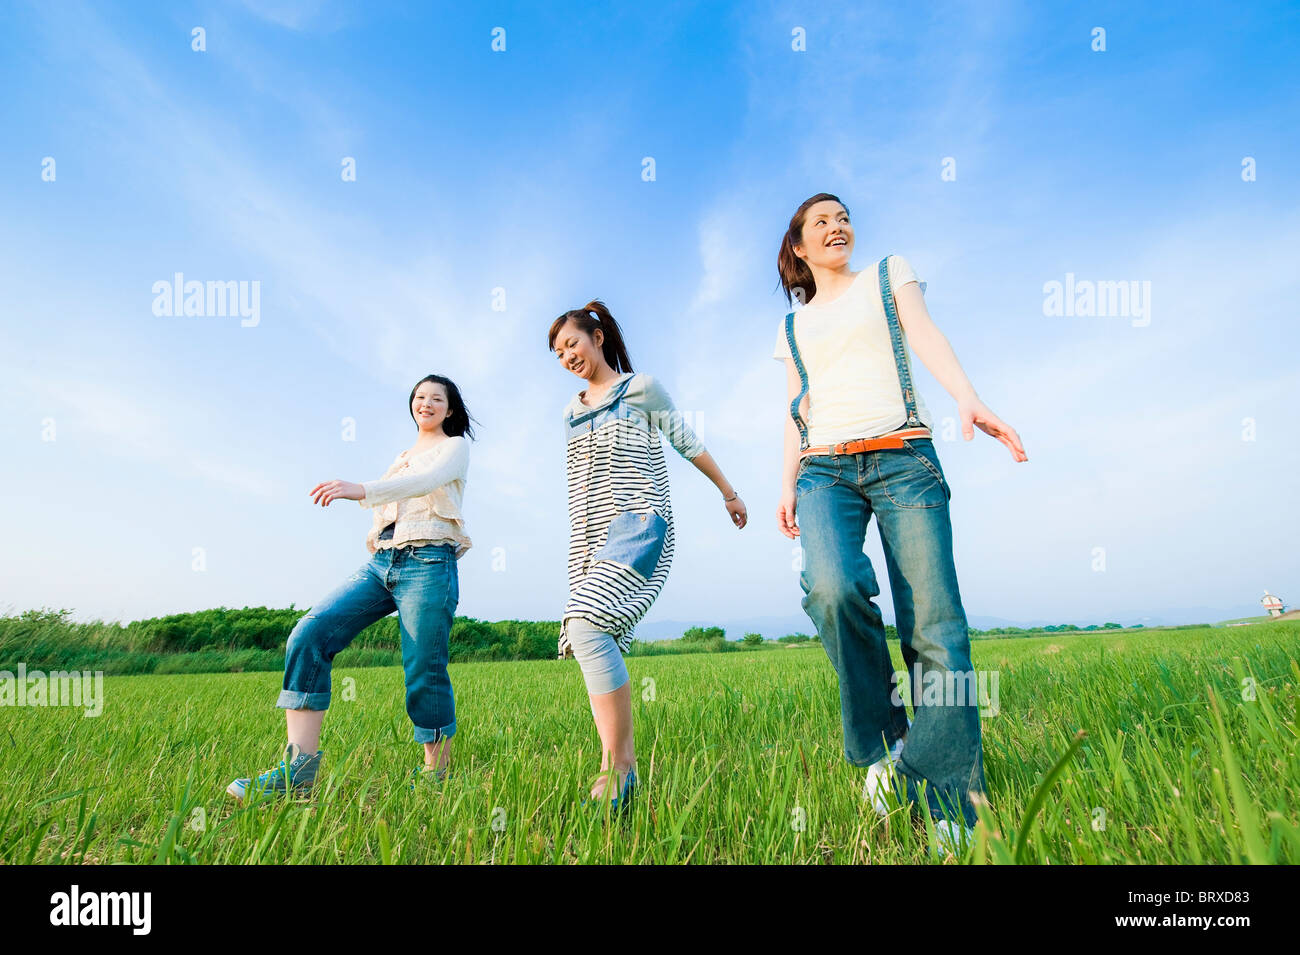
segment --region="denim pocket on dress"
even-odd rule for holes
[[[609,560],[628,566],[647,579],[652,576],[665,543],[667,523],[660,515],[652,511],[643,513],[631,512],[620,512],[610,521],[605,543],[593,556],[594,560]]]

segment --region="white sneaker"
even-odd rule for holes
[[[945,820],[935,822],[936,840],[941,851],[955,855],[960,854],[965,848],[973,843],[974,837],[974,829],[961,823]]]
[[[864,784],[863,798],[870,801],[873,809],[882,817],[888,816],[889,808],[885,795],[890,789],[889,777],[892,773],[894,764],[898,759],[904,747],[905,737],[897,740],[885,756],[868,767]],[[910,730],[911,722],[910,718],[908,724]]]

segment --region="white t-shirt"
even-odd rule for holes
[[[826,304],[816,303],[797,308],[794,319],[794,336],[809,382],[807,423],[809,446],[827,445],[858,438],[875,437],[906,426],[907,418],[887,321],[881,299],[877,262],[857,273],[851,286],[836,299]],[[889,277],[895,294],[905,283],[919,281],[909,263],[900,255],[889,256]],[[792,357],[786,340],[784,315],[779,326],[773,358],[783,361]],[[918,415],[925,426],[932,427],[932,419],[912,380]]]

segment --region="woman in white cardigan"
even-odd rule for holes
[[[473,437],[469,416],[456,385],[444,376],[428,375],[412,389],[408,409],[418,429],[414,445],[400,453],[380,480],[361,483],[334,480],[316,485],[309,493],[323,507],[338,499],[355,500],[374,510],[374,522],[366,540],[371,559],[299,620],[288,638],[283,688],[276,705],[286,710],[288,742],[280,765],[252,779],[236,779],[226,791],[240,801],[255,792],[265,796],[306,791],[313,785],[320,765],[319,734],[330,699],[331,660],[371,624],[397,610],[406,683],[406,709],[414,725],[414,740],[424,744],[425,760],[412,776],[439,780],[445,777],[450,741],[456,730],[453,689],[447,673],[450,631],[459,597],[457,561],[471,546],[460,510],[468,463],[468,439]]]

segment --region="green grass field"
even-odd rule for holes
[[[578,807],[598,766],[598,744],[579,670],[572,660],[452,664],[459,730],[453,741],[453,774],[439,789],[408,792],[408,774],[422,757],[404,710],[400,668],[336,669],[320,786],[310,799],[239,807],[223,793],[228,781],[275,765],[283,743],[284,715],[273,706],[281,678],[273,673],[105,677],[103,715],[91,719],[71,707],[0,708],[0,862],[93,863],[570,863],[904,863],[929,861],[926,825],[902,808],[882,821],[860,801],[862,772],[843,761],[837,683],[821,645],[764,652],[630,657],[640,785],[632,812],[621,822]],[[1300,857],[1300,758],[1297,704],[1299,623],[1264,624],[1244,628],[1062,635],[973,643],[975,667],[998,672],[999,711],[982,722],[989,802],[973,849],[947,863],[1293,863]],[[339,700],[344,677],[355,679],[355,701]]]

